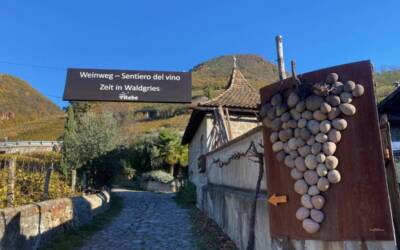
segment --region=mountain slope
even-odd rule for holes
[[[393,69],[389,70],[385,70],[381,72],[379,72],[375,74],[374,78],[376,85],[376,96],[378,101],[380,101],[385,97],[391,93],[396,87],[396,83],[400,83],[400,69]]]
[[[233,56],[237,57],[237,66],[250,83],[252,83],[255,87],[259,88],[275,81],[278,80],[278,71],[276,65],[272,64],[261,57],[256,55],[246,54],[241,55],[228,55],[215,58],[200,64],[196,66],[191,70],[193,79],[193,89],[197,90],[205,88],[207,85],[211,85],[219,89],[221,88],[225,88],[228,82],[233,66]]]
[[[258,56],[244,54],[246,55],[228,55],[215,58],[202,63],[194,67],[190,70],[192,73],[192,92],[193,96],[200,96],[205,94],[204,90],[207,86],[211,86],[216,89],[215,93],[218,93],[226,88],[233,68],[233,56],[237,57],[237,65],[245,77],[257,88],[264,86],[277,80],[278,76],[276,65],[269,62]],[[171,127],[182,131],[186,126],[189,116],[187,115],[180,115],[176,119],[168,118],[164,121],[154,122],[141,122],[136,120],[133,114],[137,110],[144,108],[173,111],[172,113],[186,108],[186,105],[180,104],[165,104],[143,103],[115,103],[97,102],[92,105],[93,110],[100,112],[111,111],[117,119],[124,137],[134,136],[132,132],[144,133],[158,130],[161,127]],[[180,114],[183,112],[177,112]]]
[[[26,121],[36,120],[55,115],[58,116],[63,115],[62,110],[56,105],[32,87],[26,82],[16,77],[5,74],[0,74],[0,114],[7,113],[12,113],[15,118],[8,119],[8,123],[12,123],[13,119],[19,123]]]
[[[26,121],[16,125],[3,128],[0,128],[0,140],[1,142],[5,136],[11,141],[19,140],[28,141],[51,141],[60,140],[62,133],[63,135],[65,118],[58,116],[49,117],[32,121]]]
[[[16,77],[6,74],[0,74],[0,138],[8,137],[11,140],[19,139],[20,140],[57,140],[63,129],[64,118],[63,117],[64,113],[60,108],[32,87],[26,82]]]
[[[15,113],[15,119],[7,121],[0,121],[0,140],[6,136],[13,140],[57,140],[62,134],[64,124],[63,111],[24,81],[10,75],[0,74],[0,118],[2,112],[11,112]],[[186,105],[180,104],[129,103],[92,102],[92,110],[96,112],[111,111],[118,122],[121,135],[127,140],[131,139],[141,133],[146,133],[158,130],[162,127],[169,127],[184,130],[190,116],[182,110],[186,109]],[[193,77],[193,95],[204,95],[204,88],[211,86],[219,91],[223,91],[227,84],[233,67],[233,55],[228,55],[209,60],[196,66],[191,69]],[[275,65],[258,56],[252,55],[236,55],[238,66],[247,79],[257,88],[264,86],[277,80],[277,70]],[[400,69],[381,71],[375,74],[377,100],[381,100],[395,88],[394,83],[400,81]],[[136,111],[143,108],[172,111],[179,111],[175,117],[150,121],[141,121],[134,115]]]

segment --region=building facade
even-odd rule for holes
[[[400,86],[397,86],[395,90],[379,103],[378,108],[380,115],[387,115],[390,125],[391,130],[392,146],[395,161],[396,165],[397,179],[400,184]]]
[[[205,164],[206,155],[212,151],[222,146],[228,142],[238,137],[261,124],[258,120],[258,108],[260,101],[258,90],[253,87],[245,78],[238,68],[234,67],[226,90],[213,99],[198,103],[192,110],[191,116],[183,137],[182,144],[189,144],[189,178],[197,186],[197,197],[201,197],[202,187],[207,184]],[[201,206],[199,198],[197,206]]]

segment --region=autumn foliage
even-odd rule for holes
[[[60,157],[59,153],[50,152],[48,153],[41,153],[22,155],[10,155],[8,154],[0,155],[0,208],[6,207],[7,191],[7,183],[9,176],[8,162],[15,159],[16,165],[15,183],[14,194],[14,206],[18,206],[50,199],[73,196],[79,194],[72,192],[69,183],[70,181],[67,175],[65,175],[59,165]],[[53,169],[50,176],[49,189],[48,197],[44,194],[45,182],[45,178],[49,168]]]

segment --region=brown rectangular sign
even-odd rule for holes
[[[338,169],[341,175],[341,181],[330,186],[329,190],[322,193],[326,200],[325,205],[322,210],[325,216],[318,232],[314,234],[309,234],[303,229],[302,224],[295,216],[297,209],[302,206],[300,200],[301,196],[294,191],[294,181],[290,174],[291,169],[277,160],[275,155],[272,151],[272,144],[270,138],[271,130],[264,127],[264,136],[267,183],[269,194],[287,195],[288,203],[276,206],[269,205],[269,219],[271,235],[275,237],[287,237],[295,239],[342,240],[394,240],[391,212],[388,199],[388,192],[378,119],[373,83],[373,75],[372,66],[368,60],[334,67],[299,75],[302,82],[317,83],[324,82],[329,73],[335,72],[340,76],[339,80],[343,82],[350,80],[362,85],[365,90],[363,97],[353,99],[352,103],[357,109],[355,115],[345,117],[348,124],[346,129],[342,133],[341,140],[338,144],[335,155],[339,160]],[[283,81],[261,88],[262,103],[266,102],[275,94],[296,86],[296,82],[292,77]]]
[[[144,71],[113,70],[93,69],[68,69],[65,89],[63,99],[70,101],[112,101],[135,102],[183,103],[191,103],[191,72]]]

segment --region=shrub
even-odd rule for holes
[[[149,181],[147,180],[157,181],[163,183],[169,183],[173,181],[173,176],[163,171],[159,170],[153,170],[155,171],[150,171],[142,174],[142,180]]]
[[[136,171],[135,169],[127,168],[126,167],[123,171],[124,175],[130,180],[134,178]]]
[[[175,201],[180,205],[186,207],[192,207],[196,205],[196,187],[192,182],[188,181],[181,189],[180,188],[177,194],[176,192]]]
[[[176,195],[175,199],[177,203],[181,205],[186,207],[190,207],[195,206],[196,202],[196,186],[190,181],[180,189]]]

